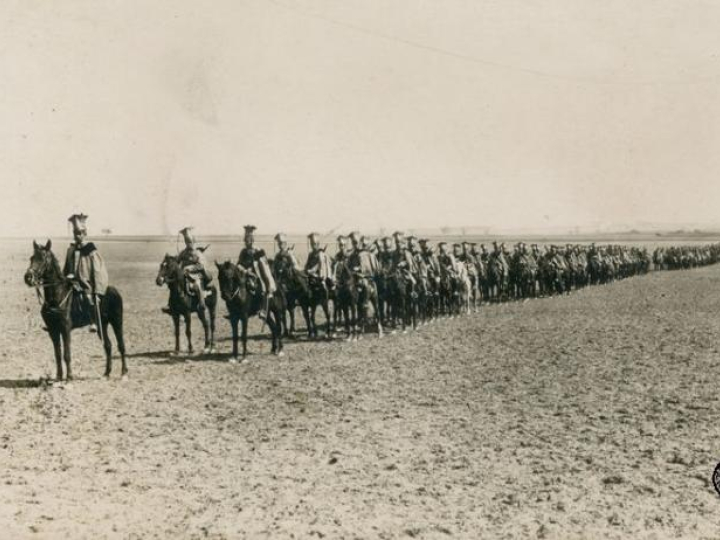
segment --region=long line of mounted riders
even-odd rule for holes
[[[245,246],[238,261],[215,262],[218,273],[217,287],[203,259],[204,248],[196,246],[194,237],[186,234],[186,249],[176,256],[165,255],[155,282],[169,287],[169,304],[162,309],[173,317],[175,333],[175,354],[180,354],[180,321],[184,319],[188,353],[192,353],[191,313],[197,313],[205,333],[204,353],[215,353],[214,338],[218,296],[225,301],[233,337],[231,363],[247,356],[247,328],[250,317],[260,316],[271,332],[273,354],[283,355],[283,337],[294,337],[296,307],[301,309],[310,339],[321,335],[315,320],[318,307],[325,315],[324,337],[331,340],[342,327],[347,340],[358,339],[371,324],[381,338],[387,327],[404,332],[444,316],[452,317],[476,311],[481,304],[563,294],[590,285],[604,284],[655,270],[688,269],[720,261],[720,244],[659,247],[651,253],[645,248],[623,245],[544,245],[518,243],[509,249],[494,242],[490,250],[469,241],[450,245],[440,241],[435,249],[427,239],[405,238],[402,233],[370,242],[357,233],[338,237],[335,255],[328,255],[317,234],[309,235],[310,249],[306,263],[301,265],[282,233],[276,236],[277,250],[270,259],[263,250],[253,247],[253,227],[246,229]],[[111,372],[111,347],[107,325],[114,329],[123,366],[123,377],[127,372],[122,325],[123,311],[121,294],[112,286],[90,306],[92,317],[82,313],[82,303],[74,301],[79,287],[61,268],[48,243],[44,246],[34,243],[34,253],[24,281],[36,289],[47,330],[53,342],[59,379],[63,379],[61,358],[65,360],[67,379],[72,378],[70,363],[70,330],[96,322],[106,353],[106,377]]]

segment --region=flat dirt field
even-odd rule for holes
[[[2,244],[0,380],[0,537],[5,538],[551,538],[720,538],[720,499],[709,481],[720,454],[720,266],[677,272],[663,272],[553,298],[483,308],[480,314],[435,323],[409,335],[390,335],[380,341],[369,336],[359,342],[288,343],[285,358],[270,357],[267,339],[250,341],[251,361],[243,365],[229,365],[229,324],[219,318],[219,354],[206,358],[172,359],[171,319],[160,312],[167,293],[153,284],[157,266],[167,245],[101,243],[113,283],[125,297],[130,379],[121,382],[118,362],[110,382],[102,379],[103,362],[99,340],[82,329],[73,333],[76,382],[66,385],[38,386],[38,379],[51,373],[52,343],[40,329],[39,308],[33,291],[21,282],[31,250],[30,242]],[[200,326],[195,323],[195,345],[201,346]],[[65,244],[55,249],[64,258]]]

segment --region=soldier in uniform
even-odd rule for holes
[[[182,235],[185,243],[185,247],[178,256],[178,261],[185,274],[191,289],[198,299],[198,309],[205,309],[205,292],[207,288],[212,280],[212,275],[208,272],[204,255],[202,250],[196,246],[196,240],[192,232],[193,227],[186,227],[179,231]],[[163,308],[163,312],[171,314],[169,306]]]
[[[360,244],[361,236],[357,231],[353,231],[349,236],[351,242],[352,248],[348,256],[348,264],[353,271],[357,269],[366,278],[374,279],[377,275],[379,271],[378,263],[377,259]]]
[[[276,242],[278,250],[273,260],[273,271],[275,276],[279,276],[284,268],[290,268],[299,269],[300,265],[292,249],[289,249],[287,239],[285,234],[280,232],[274,238]]]
[[[405,245],[404,234],[397,230],[393,235],[395,243],[395,249],[392,257],[393,265],[393,269],[398,269],[399,266],[406,265],[410,273],[415,275],[416,271],[414,262],[411,254]]]
[[[331,266],[330,258],[320,246],[319,241],[320,237],[319,233],[312,232],[308,236],[310,247],[310,251],[305,266],[305,270],[309,275],[318,277],[322,283],[324,288],[328,290],[332,287]]]
[[[438,245],[440,252],[438,259],[442,269],[450,273],[453,277],[457,277],[459,274],[459,268],[457,260],[452,252],[451,253],[446,242],[442,241]]]
[[[392,260],[393,256],[392,251],[392,242],[390,237],[386,236],[382,238],[378,247],[378,260],[381,270],[387,274],[392,268]]]
[[[245,269],[251,277],[249,284],[253,294],[257,294],[258,281],[259,281],[262,297],[261,308],[258,314],[260,318],[265,318],[267,313],[267,308],[270,296],[274,294],[277,288],[264,250],[254,247],[254,232],[257,228],[253,225],[245,225],[245,247],[241,250],[238,260],[238,265]]]
[[[99,302],[106,292],[108,284],[108,276],[104,260],[93,243],[87,241],[87,227],[86,222],[88,216],[81,213],[72,215],[68,220],[72,225],[74,241],[68,248],[64,266],[64,275],[73,281],[75,289],[81,292],[91,313],[90,332],[97,332]]]

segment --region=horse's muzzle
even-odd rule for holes
[[[27,286],[32,287],[35,285],[35,279],[34,275],[32,271],[28,270],[25,274],[24,276],[24,280]]]
[[[161,286],[163,285],[165,281],[164,277],[160,276],[159,275],[156,279],[156,284],[157,286]]]

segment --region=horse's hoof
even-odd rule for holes
[[[231,364],[236,364],[238,363],[238,359],[236,357],[232,357],[227,361]]]
[[[277,357],[284,357],[285,355],[284,351],[280,351],[276,353],[275,353]]]

